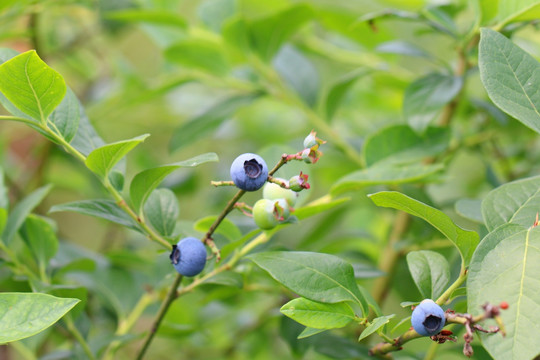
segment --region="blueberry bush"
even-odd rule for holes
[[[0,359],[316,359],[536,359],[540,354],[540,291],[540,233],[538,229],[540,206],[540,34],[538,30],[540,0],[360,0],[356,1],[160,0],[3,0],[0,7]]]

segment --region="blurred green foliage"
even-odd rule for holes
[[[477,71],[479,27],[491,26],[536,57],[540,55],[540,36],[536,28],[537,2],[490,1],[366,0],[345,1],[173,0],[26,0],[0,2],[0,47],[23,52],[32,49],[50,66],[59,72],[85,109],[81,123],[90,121],[105,143],[141,142],[140,134],[152,134],[120,164],[128,180],[144,170],[178,162],[210,151],[218,154],[220,161],[193,168],[157,170],[166,177],[161,186],[171,190],[180,203],[177,221],[148,220],[169,235],[202,237],[210,224],[208,217],[217,216],[234,194],[234,189],[210,187],[210,180],[229,180],[229,165],[239,153],[259,153],[272,168],[283,153],[296,153],[311,129],[328,142],[321,148],[325,155],[314,165],[289,163],[276,174],[285,179],[306,171],[312,188],[300,194],[299,205],[327,196],[339,201],[325,209],[298,211],[299,222],[278,230],[258,251],[309,251],[336,255],[352,265],[357,283],[373,295],[382,315],[370,331],[374,334],[356,343],[364,326],[356,324],[297,340],[305,327],[282,315],[278,309],[296,296],[251,262],[243,259],[233,271],[221,273],[174,301],[149,351],[148,358],[231,359],[366,359],[369,347],[383,340],[374,333],[383,330],[393,338],[410,328],[409,311],[399,303],[421,301],[422,282],[440,296],[441,286],[410,274],[406,256],[446,260],[444,277],[452,283],[460,273],[461,255],[444,236],[458,225],[483,235],[489,233],[482,220],[480,201],[496,186],[539,173],[539,136],[491,104]],[[17,254],[60,287],[52,289],[21,274],[12,274],[6,260],[0,260],[0,291],[33,291],[82,300],[65,320],[37,335],[0,348],[1,359],[85,359],[85,349],[65,335],[75,327],[98,358],[133,359],[174,276],[167,254],[138,233],[117,224],[125,219],[111,221],[67,212],[55,212],[73,201],[94,200],[87,213],[112,204],[102,184],[80,163],[33,130],[15,122],[0,122],[0,162],[4,177],[0,176],[0,210],[22,202],[31,210],[52,220],[33,215],[25,221]],[[407,225],[396,235],[396,211],[379,208],[365,195],[384,190],[396,190],[419,201],[412,203],[422,211],[430,206],[442,210],[433,215],[450,226],[440,233],[419,218],[406,218]],[[213,238],[228,255],[256,233],[253,220],[234,211]],[[408,343],[395,359],[462,359],[461,336],[457,342],[436,346],[426,339]],[[31,244],[37,222],[55,231],[60,241],[55,256]],[[458,296],[449,307],[468,312],[465,296]],[[103,178],[114,164],[88,165]],[[475,359],[491,359],[490,355],[474,341]],[[262,195],[250,192],[242,200],[251,205]],[[46,183],[54,186],[43,202],[27,201],[45,196]],[[133,331],[119,331],[130,323]],[[0,212],[0,230],[6,215]],[[217,266],[209,260],[207,271]]]

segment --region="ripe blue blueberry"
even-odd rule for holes
[[[199,239],[192,237],[187,237],[179,241],[177,245],[173,245],[173,250],[170,256],[171,261],[178,273],[185,276],[194,276],[200,273],[205,268],[207,253],[204,244]]]
[[[239,188],[246,191],[255,191],[261,188],[265,183],[268,177],[268,169],[264,160],[258,155],[250,153],[246,153],[237,157],[233,162],[230,169],[230,175],[235,185]]]
[[[431,299],[424,299],[413,311],[411,320],[414,330],[422,336],[430,336],[438,334],[441,331],[445,324],[445,315],[444,310]]]

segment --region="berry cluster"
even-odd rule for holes
[[[298,153],[290,155],[284,154],[275,168],[269,171],[266,163],[261,156],[251,153],[245,153],[238,156],[232,163],[230,169],[230,174],[232,181],[212,182],[215,186],[233,185],[243,191],[252,192],[258,190],[264,186],[262,199],[258,200],[253,207],[248,206],[243,203],[235,203],[234,207],[227,207],[208,233],[203,241],[192,237],[188,237],[181,240],[173,248],[170,258],[177,272],[185,276],[194,276],[200,273],[205,267],[207,256],[205,244],[214,246],[212,250],[216,250],[219,258],[219,251],[215,246],[211,238],[212,233],[222,220],[232,208],[238,208],[248,215],[253,217],[255,223],[260,229],[268,230],[288,220],[297,200],[299,191],[311,188],[307,181],[309,176],[301,172],[288,180],[272,177],[273,173],[279,169],[282,165],[292,160],[300,160],[310,164],[317,162],[322,155],[319,147],[326,142],[316,137],[316,133],[312,131],[304,140],[304,149]],[[234,199],[241,197],[241,191]]]

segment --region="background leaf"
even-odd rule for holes
[[[459,92],[463,85],[463,79],[460,77],[446,75],[439,73],[432,73],[415,81],[406,89],[403,102],[403,113],[409,124],[412,128],[419,132],[423,132],[444,106],[452,100]]]
[[[150,193],[160,184],[167,175],[180,168],[185,167],[194,167],[207,162],[215,162],[219,160],[215,153],[207,153],[199,155],[187,160],[182,161],[172,164],[144,170],[135,175],[130,185],[130,195],[133,207],[138,214],[140,211]]]
[[[481,306],[487,302],[496,305],[503,301],[509,303],[509,308],[501,312],[501,317],[506,329],[507,334],[504,338],[498,334],[492,336],[481,334],[483,345],[496,360],[503,359],[515,360],[522,359],[532,359],[540,353],[540,343],[536,342],[537,335],[540,330],[540,314],[536,310],[540,305],[540,296],[538,292],[538,274],[540,270],[540,232],[538,227],[527,229],[520,225],[508,224],[499,227],[484,238],[476,250],[471,262],[467,283],[468,305],[468,310],[472,315],[477,315],[483,312]]]
[[[518,224],[527,227],[532,226],[539,211],[540,207],[540,176],[533,177],[519,180],[505,184],[491,191],[482,202],[482,213],[487,228],[490,232],[502,225],[509,223]]]
[[[423,250],[419,251],[414,251],[407,254],[407,262],[411,275],[423,298],[436,299],[445,291],[450,279],[450,268],[448,262],[444,256],[436,252],[427,250]]]
[[[205,39],[194,39],[186,38],[170,47],[165,53],[166,58],[170,61],[175,62],[190,68],[195,68],[207,71],[213,74],[220,75],[226,74],[229,70],[229,65],[224,55],[219,43]]]
[[[44,124],[47,118],[61,102],[66,91],[66,86],[64,80],[61,75],[42,61],[34,50],[31,50],[16,56],[0,65],[0,90],[7,99],[20,110]]]
[[[481,80],[490,98],[498,107],[536,132],[540,132],[540,94],[537,90],[540,86],[540,65],[537,60],[498,32],[488,29],[482,29],[479,50],[479,65]]]
[[[174,26],[175,27],[185,28],[186,24],[184,19],[177,15],[170,12],[165,11],[142,9],[132,9],[128,10],[124,10],[110,11],[105,14],[105,18],[128,23],[136,23],[141,22],[158,25]]]
[[[333,118],[335,113],[339,107],[343,99],[349,90],[359,78],[369,73],[369,71],[363,69],[359,69],[345,75],[340,78],[334,83],[331,86],[327,94],[326,93],[325,106],[326,118],[329,122]]]
[[[51,189],[52,185],[46,185],[36,190],[26,197],[16,205],[10,213],[5,227],[1,237],[5,245],[9,244],[31,211],[41,202]]]
[[[251,94],[249,95],[241,95],[230,97],[208,109],[201,114],[195,117],[175,130],[170,141],[169,147],[171,152],[179,149],[191,144],[202,137],[207,136],[213,131],[225,120],[232,116],[237,109],[250,103],[260,96],[259,94]]]
[[[272,62],[275,69],[290,87],[295,90],[303,101],[310,106],[314,106],[318,98],[319,86],[319,76],[315,67],[310,60],[294,47],[290,45],[284,45],[274,58]]]
[[[455,204],[455,211],[461,216],[472,221],[476,222],[480,224],[484,224],[484,219],[482,215],[482,200],[476,199],[459,199]]]
[[[92,200],[85,200],[56,205],[49,210],[50,213],[64,211],[70,211],[105,219],[127,227],[136,231],[140,231],[138,226],[114,201],[106,199],[96,199]]]
[[[414,131],[410,126],[399,124],[383,128],[367,137],[364,145],[363,152],[365,160],[367,166],[371,166],[377,162],[384,161],[394,163],[410,163],[419,161],[424,158],[433,157],[444,151],[448,148],[451,136],[450,132],[447,128],[428,127],[424,133],[420,135]]]
[[[150,134],[145,134],[132,139],[120,141],[102,146],[92,151],[86,159],[85,163],[88,168],[101,177],[106,177],[115,164],[119,162],[124,156],[136,146],[145,140]]]
[[[79,302],[79,299],[65,298],[58,298],[50,295],[37,293],[6,293],[0,293],[0,344],[6,343],[26,338],[36,334],[44,330],[55,323]]]
[[[358,190],[372,185],[389,184],[394,185],[419,181],[429,177],[439,172],[443,169],[443,164],[437,164],[427,165],[417,164],[404,166],[389,164],[383,164],[379,166],[374,166],[353,172],[339,179],[331,188],[331,194],[334,196],[350,191]]]
[[[254,254],[248,257],[260,267],[269,273],[272,277],[285,286],[296,293],[311,300],[327,303],[336,303],[346,301],[353,301],[361,306],[363,314],[367,314],[367,303],[363,296],[360,292],[354,278],[354,272],[352,266],[338,257],[328,254],[305,252],[286,252],[275,251]]]
[[[281,307],[280,311],[285,315],[305,326],[317,329],[327,329],[342,328],[354,320],[355,316],[354,312],[350,306],[345,302],[328,304],[314,301],[301,297],[290,301]]]
[[[249,28],[254,49],[260,54],[263,59],[268,60],[272,58],[274,54],[278,52],[283,43],[287,41],[299,28],[312,18],[314,14],[312,8],[305,4],[296,4],[284,10],[264,18],[255,21],[250,24]]]
[[[21,230],[21,234],[23,239],[34,256],[40,265],[44,268],[48,262],[56,253],[58,249],[58,240],[56,236],[54,227],[45,219],[34,215],[31,215],[27,217]]]
[[[76,96],[70,88],[66,88],[66,93],[60,104],[53,112],[50,117],[51,122],[53,123],[67,142],[71,142],[71,141],[77,132],[80,116],[79,101]]]
[[[398,192],[390,191],[384,191],[369,195],[372,201],[378,206],[389,207],[404,211],[412,215],[422,218],[433,226],[448,238],[458,249],[463,260],[464,266],[468,265],[475,249],[479,242],[479,235],[473,231],[464,230],[453,223],[453,221],[445,214],[439,210],[418,201]]]

